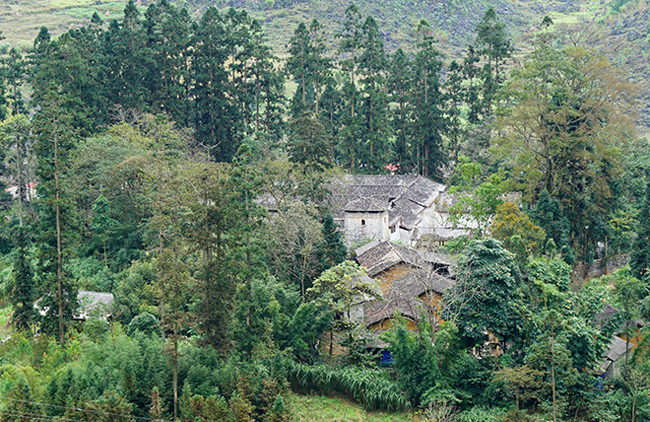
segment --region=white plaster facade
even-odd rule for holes
[[[380,212],[358,212],[346,211],[344,215],[344,220],[345,242],[348,246],[352,246],[374,240],[389,240],[389,214],[388,209]]]

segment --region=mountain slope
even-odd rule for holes
[[[650,0],[560,0],[541,2],[521,0],[508,1],[502,0],[357,0],[357,4],[363,16],[373,16],[380,26],[386,47],[391,52],[402,46],[408,51],[413,47],[416,37],[415,31],[421,18],[428,20],[440,42],[439,46],[449,58],[458,58],[474,37],[474,29],[489,6],[493,8],[505,24],[520,55],[528,51],[532,34],[537,30],[544,16],[550,16],[570,41],[577,39],[603,53],[623,68],[633,80],[641,85],[644,123],[650,128],[650,88],[647,82],[650,78]],[[335,51],[337,42],[335,35],[340,29],[345,10],[352,2],[347,0],[191,0],[178,2],[169,0],[173,3],[183,3],[197,19],[210,5],[224,10],[229,7],[245,8],[264,25],[269,43],[280,57],[286,56],[286,45],[299,23],[318,19],[324,28],[331,52]],[[0,44],[5,52],[9,45],[28,48],[41,27],[46,25],[54,36],[89,21],[92,13],[97,12],[106,21],[121,17],[125,2],[121,0],[13,0],[0,3],[0,28],[7,39]],[[153,1],[140,0],[136,2],[143,10]]]

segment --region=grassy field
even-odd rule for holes
[[[52,35],[58,35],[88,22],[93,13],[96,12],[105,20],[121,17],[125,2],[121,0],[13,0],[13,1],[0,1],[0,29],[5,38],[4,42],[13,46],[24,48],[31,45],[35,37],[42,26],[46,26]]]
[[[316,395],[305,396],[303,395],[292,394],[288,400],[295,416],[297,422],[321,422],[325,421],[332,422],[405,422],[417,420],[413,415],[405,412],[390,413],[380,412],[366,412],[360,404],[351,402],[347,399],[338,397],[328,397]]]

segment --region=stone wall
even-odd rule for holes
[[[589,265],[583,262],[580,262],[576,264],[573,271],[572,278],[575,281],[587,280],[592,278],[601,276],[609,273],[617,269],[622,268],[629,263],[630,258],[629,254],[614,255],[612,257],[595,260]]]

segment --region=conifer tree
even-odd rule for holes
[[[639,223],[637,231],[637,235],[631,255],[630,267],[634,276],[640,279],[646,277],[649,272],[650,266],[650,182],[648,182],[646,189],[646,196],[638,218]]]
[[[319,106],[321,91],[330,72],[330,59],[324,56],[325,48],[322,33],[322,27],[315,18],[308,28],[304,23],[300,23],[289,42],[288,49],[290,56],[287,60],[286,67],[287,72],[291,75],[298,85],[292,101],[291,113],[294,118],[298,118],[303,112],[309,111],[319,115]]]
[[[504,63],[511,55],[513,48],[505,30],[505,24],[499,20],[493,8],[489,8],[485,13],[476,29],[476,46],[478,54],[487,59],[487,63],[484,64],[479,74],[482,84],[482,88],[481,92],[482,96],[479,107],[479,113],[485,116],[492,114],[492,106],[495,100],[495,96],[498,89],[504,80],[502,69]]]
[[[186,126],[189,121],[189,111],[190,103],[189,90],[191,81],[188,68],[190,49],[190,16],[185,8],[178,9],[166,0],[161,0],[155,4],[151,3],[145,14],[145,20],[141,23],[146,33],[147,47],[150,63],[146,70],[147,73],[144,82],[150,95],[147,99],[152,110],[167,113],[179,125]]]
[[[19,330],[28,330],[36,317],[36,313],[33,306],[34,302],[34,284],[33,273],[30,262],[28,233],[25,226],[20,226],[16,228],[14,239],[16,243],[14,266],[13,273],[14,271],[13,285],[11,291],[10,301],[14,309],[12,319],[12,323],[15,328]]]
[[[449,64],[446,80],[444,84],[445,100],[445,113],[448,123],[446,134],[449,140],[450,158],[454,163],[458,163],[460,144],[465,130],[461,116],[465,93],[465,89],[463,85],[464,81],[462,66],[455,61],[453,61]]]
[[[290,155],[289,160],[293,162],[302,164],[312,170],[322,171],[323,169],[331,167],[333,160],[331,139],[324,126],[319,122],[317,118],[306,113],[291,122],[291,132],[290,137],[287,143],[287,148]]]
[[[11,111],[14,116],[25,113],[26,109],[21,88],[26,79],[27,65],[20,51],[16,50],[17,49],[12,47],[6,60],[6,77],[7,87],[9,91],[8,95]]]
[[[112,70],[106,74],[107,95],[112,104],[119,104],[125,109],[148,110],[147,101],[150,97],[150,93],[145,84],[145,80],[148,72],[148,67],[152,65],[152,54],[150,49],[147,45],[146,33],[142,27],[140,20],[140,12],[133,0],[129,0],[124,9],[124,18],[120,24],[114,19],[109,26],[105,40],[105,52],[106,68]]]
[[[413,138],[417,141],[412,150],[412,162],[416,171],[423,176],[440,180],[442,167],[445,161],[442,136],[446,127],[446,122],[443,111],[444,103],[444,98],[440,88],[440,72],[442,68],[439,51],[435,48],[430,26],[424,19],[419,26],[420,40],[413,66],[412,104],[413,108]]]
[[[389,94],[391,103],[395,104],[395,110],[389,114],[390,124],[395,140],[394,152],[395,154],[395,161],[400,170],[404,171],[408,171],[407,164],[411,143],[410,119],[411,115],[410,95],[412,79],[411,70],[411,62],[404,50],[400,48],[392,55],[389,65],[386,84],[386,88]]]
[[[358,59],[359,83],[361,90],[361,104],[359,108],[360,119],[358,136],[360,136],[362,157],[363,163],[366,167],[365,171],[372,173],[389,163],[391,152],[388,146],[388,99],[385,88],[385,77],[387,61],[383,40],[377,23],[372,17],[368,17],[362,25],[362,52]]]
[[[41,103],[41,109],[34,119],[34,130],[37,139],[36,150],[38,161],[37,174],[40,180],[38,187],[39,197],[39,246],[38,257],[39,265],[38,269],[41,299],[40,308],[46,312],[42,326],[45,332],[56,333],[60,344],[65,345],[65,336],[77,306],[77,288],[66,272],[66,265],[69,254],[68,250],[74,237],[74,209],[66,182],[68,169],[66,165],[74,148],[76,134],[72,126],[72,119],[60,105],[64,102],[56,88],[52,85]]]
[[[348,252],[347,248],[343,240],[343,236],[330,213],[327,213],[323,219],[322,231],[323,239],[318,248],[318,253],[321,264],[321,268],[320,272],[325,271],[341,263],[346,259]]]
[[[17,213],[19,225],[23,225],[29,204],[28,183],[30,179],[30,171],[29,166],[31,155],[30,151],[33,140],[31,124],[25,115],[15,115],[9,117],[0,123],[0,145],[2,149],[0,156],[4,156],[7,152],[8,165],[5,174],[1,174],[6,178],[14,181],[18,188],[15,201],[17,206],[16,214]]]
[[[216,8],[211,7],[205,12],[196,26],[193,35],[192,79],[194,80],[190,93],[193,98],[192,117],[195,136],[198,142],[207,147],[213,157],[218,161],[229,161],[236,153],[238,146],[239,138],[238,134],[242,131],[242,119],[234,96],[230,94],[232,89],[231,82],[226,68],[232,41],[228,34],[224,20]]]
[[[354,171],[360,166],[363,147],[359,142],[360,130],[360,119],[358,115],[358,105],[360,101],[360,94],[356,85],[358,63],[363,41],[362,22],[361,15],[356,5],[352,4],[346,10],[341,32],[335,35],[340,40],[338,50],[340,57],[339,63],[344,73],[342,80],[342,87],[341,91],[344,102],[344,111],[341,115],[339,138],[338,153],[343,165]]]

